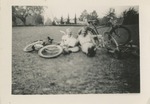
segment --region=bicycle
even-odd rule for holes
[[[108,27],[106,26],[99,26],[99,27],[95,25],[96,20],[89,20],[87,23],[88,30],[90,34],[95,35],[94,39],[96,44],[97,44],[97,47],[105,47],[109,53],[113,53],[113,56],[116,58],[120,58],[122,53],[124,53],[130,50],[134,50],[134,49],[135,48],[136,48],[136,50],[138,51],[135,52],[138,57],[139,55],[139,50],[138,48],[134,46],[135,47],[133,48],[134,47],[133,46],[131,42],[132,41],[131,38],[131,34],[130,30],[126,27],[121,25],[122,24],[117,24],[117,21],[112,20],[112,18],[110,18],[109,22],[111,23],[109,27],[103,34],[99,34],[98,29],[105,27]]]
[[[53,58],[57,57],[63,53],[64,55],[68,54],[72,52],[74,53],[79,51],[79,47],[78,46],[72,47],[68,46],[60,45],[62,43],[54,41],[54,39],[52,39],[49,37],[47,37],[47,41],[42,40],[38,40],[33,42],[26,46],[23,50],[25,52],[29,52],[38,51],[38,55],[41,57],[46,58]],[[67,34],[65,32],[61,31],[59,32]]]
[[[29,52],[38,51],[38,55],[44,58],[53,58],[58,56],[63,52],[63,48],[59,45],[59,42],[53,41],[54,40],[49,37],[47,37],[47,41],[42,40],[38,40],[33,42],[26,46],[23,50],[25,52]]]

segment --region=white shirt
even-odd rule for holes
[[[78,39],[81,45],[85,44],[86,43],[92,43],[91,35],[89,34],[85,35],[87,36],[79,35]]]
[[[63,35],[65,36],[62,36],[62,40],[61,45],[72,46],[72,47],[76,46],[76,45],[78,42],[78,40],[72,36],[67,35]]]
[[[81,48],[83,52],[88,53],[88,49],[96,45],[93,44],[95,43],[93,43],[91,38],[92,38],[90,34],[85,35],[87,36],[79,35],[78,39],[81,45]]]

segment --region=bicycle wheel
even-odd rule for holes
[[[117,26],[113,28],[110,32],[115,39],[119,45],[124,45],[128,43],[131,39],[131,33],[129,29],[125,27],[120,25],[121,26]]]
[[[36,50],[34,46],[34,45],[38,44],[42,44],[44,42],[42,41],[37,41],[35,42],[34,42],[26,46],[23,50],[25,52],[31,52]]]
[[[38,51],[39,56],[43,57],[44,58],[53,58],[59,56],[63,51],[62,47],[58,45],[48,45],[42,48]]]
[[[108,32],[105,32],[103,37],[104,39],[105,48],[106,48],[109,53],[111,53],[114,58],[119,59],[121,57],[121,53],[119,49],[119,46],[117,42],[113,36],[110,36],[112,35]]]
[[[109,32],[105,32],[103,37],[104,39],[104,43],[105,47],[108,51],[112,53],[116,51],[116,50],[120,50],[118,48],[118,44],[114,37],[112,36],[111,35]]]

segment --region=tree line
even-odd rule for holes
[[[54,17],[52,21],[51,18],[49,18],[45,19],[43,15],[44,11],[46,7],[40,6],[12,6],[12,24],[13,26],[20,25],[54,25],[61,24],[59,25],[70,24],[77,24],[77,20],[76,13],[74,18],[72,23],[71,20],[69,16],[69,13],[67,19],[65,19],[62,17],[61,16],[60,20],[55,17]]]
[[[124,25],[128,25],[139,24],[139,15],[138,10],[137,12],[134,8],[130,8],[127,10],[123,11],[121,15],[119,16],[121,17],[117,17],[115,11],[115,9],[111,8],[110,8],[108,12],[104,17],[100,18],[98,16],[97,12],[95,10],[90,13],[87,12],[87,10],[84,10],[81,14],[79,18],[79,20],[84,21],[85,17],[87,20],[96,20],[96,23],[99,25],[108,25],[110,17],[112,17],[118,20],[118,22],[121,18],[123,20],[122,23]]]
[[[79,17],[79,18],[76,17],[76,13],[72,23],[70,22],[71,20],[69,16],[69,13],[67,19],[65,19],[62,17],[59,18],[61,19],[57,19],[57,18],[52,21],[49,19],[48,22],[51,23],[53,24],[51,25],[56,25],[58,21],[60,25],[69,24],[79,24],[76,22],[81,21],[81,22],[85,20],[85,19],[90,20],[96,20],[97,25],[108,25],[109,17],[112,17],[119,20],[119,19],[123,18],[123,25],[126,25],[139,24],[139,15],[138,10],[137,12],[134,8],[130,8],[127,10],[123,11],[119,18],[118,16],[117,18],[115,11],[115,9],[111,8],[110,8],[106,15],[100,19],[96,11],[94,10],[90,13],[86,10],[83,11]],[[13,25],[18,25],[20,23],[22,25],[45,25],[44,22],[44,18],[43,13],[45,9],[45,7],[43,6],[12,6],[12,21]]]
[[[36,25],[39,24],[43,24],[43,16],[41,15],[44,11],[44,7],[42,6],[12,6],[12,23],[15,25],[17,25],[17,19],[20,19],[23,25],[27,25],[26,24],[27,17],[33,16],[34,20],[34,22]]]

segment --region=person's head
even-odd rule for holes
[[[88,28],[87,27],[83,27],[81,33],[82,34],[85,36],[86,36],[88,32]]]
[[[67,30],[66,28],[67,35],[71,36],[72,35],[72,31],[69,27]]]
[[[96,51],[95,46],[91,46],[93,47],[89,47],[88,50],[87,56],[92,57],[94,57],[96,53]]]

